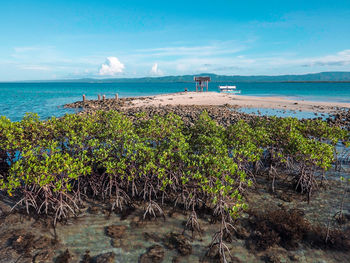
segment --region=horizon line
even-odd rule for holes
[[[295,74],[290,74],[268,75],[224,75],[213,73],[201,73],[195,74],[175,75],[155,76],[133,77],[122,77],[112,76],[108,78],[85,77],[77,78],[68,78],[56,79],[20,80],[0,81],[0,83],[26,83],[47,82],[67,82],[72,81],[76,82],[80,80],[106,81],[111,80],[130,80],[153,79],[160,79],[170,77],[181,77],[196,76],[213,75],[221,77],[271,77],[294,76],[299,76],[314,75],[328,73],[350,73],[350,71],[322,71],[320,72],[309,73]],[[330,80],[320,81],[305,81],[300,80],[296,81],[250,81],[253,82],[350,82],[350,80],[342,81],[334,81]],[[178,81],[181,82],[190,82],[188,81]],[[216,81],[211,81],[214,82]]]

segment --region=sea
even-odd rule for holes
[[[20,82],[16,83],[0,83],[0,116],[5,116],[13,121],[20,121],[27,112],[37,112],[41,119],[46,119],[53,116],[59,117],[65,114],[76,112],[76,109],[64,109],[63,105],[77,101],[82,99],[82,95],[85,94],[87,99],[97,99],[98,94],[104,95],[108,98],[113,98],[117,92],[120,97],[126,97],[143,96],[181,92],[185,90],[195,91],[195,83],[86,83],[70,83],[66,82],[34,83],[29,83]],[[350,103],[350,83],[235,83],[238,90],[241,90],[241,95],[264,96],[274,96],[283,97],[289,99],[336,102],[345,102]],[[232,83],[209,83],[209,91],[218,91],[218,85],[232,85]]]

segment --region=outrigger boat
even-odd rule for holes
[[[220,91],[220,92],[231,93],[236,94],[240,94],[241,92],[241,90],[236,90],[236,86],[218,86],[218,87]]]

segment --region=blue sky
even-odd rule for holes
[[[325,71],[350,71],[350,0],[321,0],[235,1],[231,0],[201,1],[106,1],[78,0],[24,1],[10,0],[1,2],[0,15],[0,81],[52,79],[92,77],[98,78],[155,76],[193,74],[204,72],[231,75],[263,75],[296,74]]]

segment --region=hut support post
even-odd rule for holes
[[[200,92],[206,91],[203,89],[205,88],[208,93],[208,84],[210,80],[211,82],[211,78],[208,76],[201,76],[199,77],[194,77],[194,78],[196,85],[196,91],[197,93],[199,89]]]

